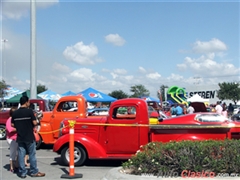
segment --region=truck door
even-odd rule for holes
[[[106,127],[107,140],[106,141],[107,152],[108,154],[115,153],[125,153],[123,154],[129,153],[131,154],[136,152],[139,148],[139,128],[141,128],[137,126],[138,122],[139,122],[136,109],[137,109],[133,104],[132,106],[124,107],[113,107],[113,111],[109,115],[109,119],[108,123]]]
[[[58,138],[59,134],[59,130],[61,121],[65,119],[66,118],[71,119],[71,118],[75,119],[82,115],[80,115],[78,106],[76,101],[63,101],[56,106],[58,107],[55,107],[53,113],[51,117],[51,123],[52,129],[54,136],[54,138]]]

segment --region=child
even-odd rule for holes
[[[10,116],[6,123],[6,127],[7,141],[10,147],[10,168],[9,170],[14,173],[18,167],[17,156],[18,143],[16,141],[17,136],[16,129],[11,126],[11,119],[13,112],[18,108],[16,107],[12,107],[10,110]]]

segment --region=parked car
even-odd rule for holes
[[[240,123],[240,112],[238,112],[238,113],[233,115],[231,118],[231,120],[235,121],[239,121]]]
[[[240,105],[233,105],[234,108],[233,115],[238,114],[240,111]]]

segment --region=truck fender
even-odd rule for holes
[[[51,141],[49,140],[53,139],[53,135],[52,131],[53,131],[49,123],[43,122],[41,122],[41,127],[39,133],[41,137],[43,142],[47,144],[50,142],[44,142],[44,139],[48,141]]]
[[[74,136],[74,144],[81,144],[86,150],[86,152],[88,156],[88,158],[97,158],[101,157],[102,158],[107,157],[105,149],[97,142],[93,139],[90,137],[86,136],[82,134],[78,134]],[[69,144],[70,135],[68,134],[65,135],[59,138],[58,139],[55,143],[53,147],[53,151],[58,153],[59,154],[60,154],[62,150],[65,146]]]

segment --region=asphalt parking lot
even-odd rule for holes
[[[167,177],[167,178],[160,177],[136,176],[124,174],[118,172],[120,167],[122,163],[121,161],[105,160],[95,160],[87,161],[85,165],[79,167],[75,167],[75,175],[82,175],[82,177],[77,178],[77,176],[69,176],[68,172],[69,168],[68,166],[63,166],[61,163],[60,156],[53,152],[51,146],[45,146],[38,150],[37,151],[37,159],[39,171],[46,173],[46,176],[37,178],[42,180],[69,179],[95,180],[143,180],[149,179],[150,180],[156,179],[169,180],[176,180],[187,179],[185,178],[177,177],[171,178]],[[21,179],[15,174],[8,171],[9,167],[9,151],[7,142],[5,140],[0,142],[0,158],[1,156],[0,166],[2,167],[0,170],[0,180],[17,180]],[[237,177],[226,177],[204,178],[197,178],[199,180],[209,179],[224,180],[238,180],[239,176]],[[35,179],[30,176],[27,176],[26,179]],[[187,178],[188,180],[192,180],[197,179],[195,178]]]
[[[61,163],[60,156],[52,151],[52,147],[50,146],[45,146],[39,150],[37,150],[37,160],[39,171],[42,172],[46,173],[46,177],[36,178],[39,179],[44,180],[65,179],[67,179],[61,176],[65,176],[70,174],[68,172],[69,168],[70,167],[61,165]],[[82,176],[81,178],[77,178],[75,179],[92,180],[99,180],[112,168],[121,166],[121,161],[111,161],[96,160],[92,161],[88,161],[85,166],[75,167],[75,174],[77,175],[81,174]],[[15,174],[8,171],[9,167],[9,151],[7,142],[5,140],[1,140],[0,143],[0,155],[1,159],[0,166],[1,166],[0,173],[0,180],[17,180],[21,179]],[[30,176],[27,176],[26,180],[29,179],[35,179]],[[72,175],[70,178],[74,178]]]

